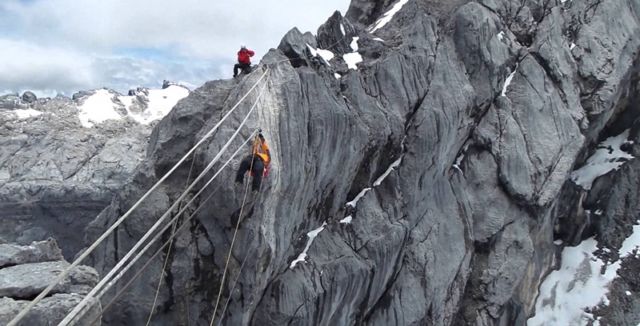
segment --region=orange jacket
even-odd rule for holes
[[[270,163],[270,155],[269,148],[266,142],[267,141],[262,141],[258,138],[257,138],[253,145],[253,154],[259,156],[263,161],[266,166]]]

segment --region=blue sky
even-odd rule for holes
[[[269,1],[247,0],[240,2],[231,1],[171,0],[0,0],[0,93],[32,90],[41,95],[52,96],[58,93],[69,95],[79,90],[107,87],[123,92],[139,86],[159,87],[164,79],[180,82],[197,87],[207,80],[229,77],[239,44],[245,44],[256,51],[258,61],[269,48],[277,47],[282,36],[294,26],[303,31],[314,32],[336,10],[346,13],[350,0],[276,0]]]

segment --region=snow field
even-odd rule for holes
[[[540,287],[540,292],[536,302],[535,315],[527,321],[527,326],[550,325],[587,325],[590,321],[595,325],[600,324],[592,315],[584,310],[601,304],[610,305],[607,296],[611,282],[617,277],[617,272],[621,265],[621,260],[612,263],[603,261],[592,253],[597,249],[597,243],[595,239],[591,238],[584,241],[575,247],[567,247],[563,250],[560,269],[549,274]],[[620,259],[633,254],[639,254],[636,250],[640,249],[640,225],[634,225],[632,234],[626,239],[619,250]]]
[[[626,143],[629,135],[629,130],[627,130],[616,136],[608,138],[597,146],[597,149],[592,156],[588,158],[586,164],[582,167],[576,170],[571,173],[571,180],[578,185],[587,190],[591,189],[592,185],[596,178],[606,174],[613,170],[616,170],[626,162],[634,157],[630,154],[621,150],[622,144]]]
[[[148,90],[148,96],[146,96],[147,106],[142,112],[135,112],[131,110],[136,96],[126,96],[115,94],[105,89],[98,90],[92,95],[85,99],[84,103],[78,107],[81,124],[86,128],[90,128],[107,120],[119,120],[125,117],[116,110],[124,106],[127,115],[139,123],[145,125],[162,118],[167,115],[179,100],[189,95],[189,90],[183,87],[172,85],[165,89],[152,89]]]

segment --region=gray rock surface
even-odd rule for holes
[[[48,239],[47,241],[35,242],[27,246],[23,246],[12,244],[0,244],[0,268],[29,263],[63,260],[62,253],[57,243],[54,239]]]
[[[31,104],[37,101],[37,97],[34,93],[30,91],[27,91],[23,93],[21,98],[23,102]]]
[[[62,256],[61,251],[55,240],[51,239],[45,241],[35,242],[29,246],[20,246],[13,244],[0,244],[0,324],[5,325],[27,305],[29,300],[36,297],[45,288],[51,284],[62,271],[70,265]],[[56,325],[80,302],[85,294],[98,283],[98,275],[94,268],[86,266],[78,266],[71,270],[70,274],[46,297],[33,308],[18,325]],[[92,325],[91,321],[97,319],[97,324],[100,325],[101,304],[93,298],[89,303],[87,312],[77,325]]]
[[[31,310],[18,325],[22,326],[43,325],[56,325],[63,320],[67,313],[77,305],[81,301],[83,297],[77,294],[55,294],[50,297],[45,298]],[[4,297],[0,299],[0,324],[5,325],[28,303],[27,301],[19,300]],[[102,321],[98,318],[101,312],[101,305],[95,300],[90,300],[89,306],[82,318],[78,320],[78,325],[95,325],[100,326]]]
[[[33,263],[28,263],[4,268],[0,270],[0,296],[24,299],[34,297],[37,295],[56,279],[70,264],[65,261],[57,261]],[[94,269],[84,266],[79,266],[71,270],[68,278],[59,283],[53,291],[55,293],[73,293],[86,294],[98,281],[98,276]]]
[[[613,126],[639,114],[629,104],[635,99],[633,62],[640,52],[637,1],[600,2],[498,1],[409,1],[384,28],[371,35],[368,28],[393,4],[386,2],[353,1],[346,19],[335,15],[319,29],[316,41],[294,28],[262,62],[271,69],[266,95],[243,135],[261,126],[274,153],[272,170],[258,197],[251,200],[231,258],[229,278],[240,278],[233,292],[228,278],[222,300],[230,296],[230,305],[222,317],[227,324],[256,325],[522,325],[533,314],[538,285],[555,264],[557,248],[552,242],[570,227],[563,216],[582,209],[578,188],[570,186],[569,174],[586,159],[594,144],[615,132]],[[174,244],[163,279],[155,321],[158,325],[208,323],[242,198],[242,190],[230,184],[234,171],[226,170],[217,184],[213,201],[207,202]],[[154,129],[146,161],[121,199],[112,203],[88,229],[93,239],[180,158],[246,92],[264,70],[259,69],[241,81],[208,82],[183,101]],[[183,188],[190,165],[188,161],[92,259],[98,268],[106,271],[156,219]],[[153,277],[136,282],[114,309],[126,309],[126,316],[106,311],[105,324],[142,323],[151,309],[147,296],[161,275],[162,261],[157,259],[146,272]],[[312,57],[306,46],[328,47],[342,37],[339,25],[344,21],[348,36],[360,36],[359,51],[364,60],[357,70],[346,70],[341,55],[350,50],[338,41],[330,63]],[[198,172],[217,153],[256,97],[255,93],[195,156],[194,169]],[[345,204],[367,188],[401,156],[400,166],[359,200],[356,208],[345,209]],[[306,261],[289,268],[307,244],[306,233],[322,225],[328,223],[308,249]],[[351,214],[351,225],[337,222]],[[139,311],[126,308],[134,302],[142,306]],[[575,232],[578,240],[589,235]]]
[[[78,106],[85,102],[95,91],[74,94],[75,100],[61,97],[30,102],[13,96],[3,97],[0,103],[15,101],[10,110],[0,110],[0,220],[0,237],[6,241],[27,244],[39,239],[53,237],[59,240],[66,258],[71,260],[82,247],[84,240],[82,230],[105,208],[123,185],[129,182],[134,170],[144,157],[151,126],[139,124],[131,119],[109,120],[90,128],[83,127],[79,119]],[[132,104],[132,112],[144,112],[149,99],[143,93],[148,89],[141,89]],[[27,108],[41,114],[27,117],[19,116],[16,108],[23,109]],[[123,104],[114,102],[114,107]]]
[[[250,195],[233,251],[221,302],[229,301],[228,310],[218,309],[217,320],[230,325],[522,325],[533,315],[539,285],[558,262],[556,239],[571,244],[595,235],[604,247],[616,249],[629,234],[638,212],[638,163],[634,159],[620,169],[598,178],[589,192],[569,181],[570,173],[585,162],[599,141],[630,128],[634,156],[640,155],[637,118],[640,40],[640,4],[637,0],[601,1],[486,0],[478,1],[409,0],[384,28],[371,34],[371,26],[395,3],[388,1],[353,0],[345,18],[334,14],[316,35],[292,29],[252,73],[242,79],[212,81],[193,91],[154,127],[145,156],[121,183],[112,184],[122,190],[85,230],[90,244],[188,151],[246,93],[268,66],[270,70],[263,99],[241,134],[245,137],[255,128],[262,128],[273,153],[271,170],[259,193]],[[209,324],[243,196],[243,188],[233,184],[234,169],[226,169],[205,195],[213,194],[212,201],[195,200],[202,207],[176,239],[170,252],[153,261],[144,275],[118,299],[109,294],[105,301],[117,300],[102,318],[105,325],[144,324],[153,308],[155,325]],[[104,275],[173,202],[185,186],[217,154],[257,97],[254,91],[228,121],[93,254],[90,263]],[[639,264],[628,258],[612,288],[615,303],[625,300],[620,291],[630,290],[635,298],[629,303],[596,311],[613,325],[638,324],[637,285],[632,276]],[[358,52],[364,57],[357,70],[347,68],[343,57],[353,36],[360,36]],[[336,44],[330,62],[312,56],[307,45],[323,48]],[[307,246],[307,233],[327,223],[308,248],[306,261],[290,266]],[[29,137],[11,136],[8,146],[20,147]],[[107,159],[71,175],[89,175]],[[345,206],[366,188],[370,188],[353,208]],[[383,181],[375,182],[398,159],[400,163]],[[152,298],[159,279],[162,285],[155,308]],[[601,219],[589,214],[597,209],[604,211]],[[351,224],[339,222],[351,215]]]

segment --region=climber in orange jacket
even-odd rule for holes
[[[263,135],[260,132],[254,141],[252,148],[252,153],[243,159],[237,172],[236,178],[236,182],[242,184],[244,180],[244,176],[247,171],[251,170],[253,176],[252,191],[259,191],[263,175],[268,168],[271,160],[270,155],[269,148]]]

